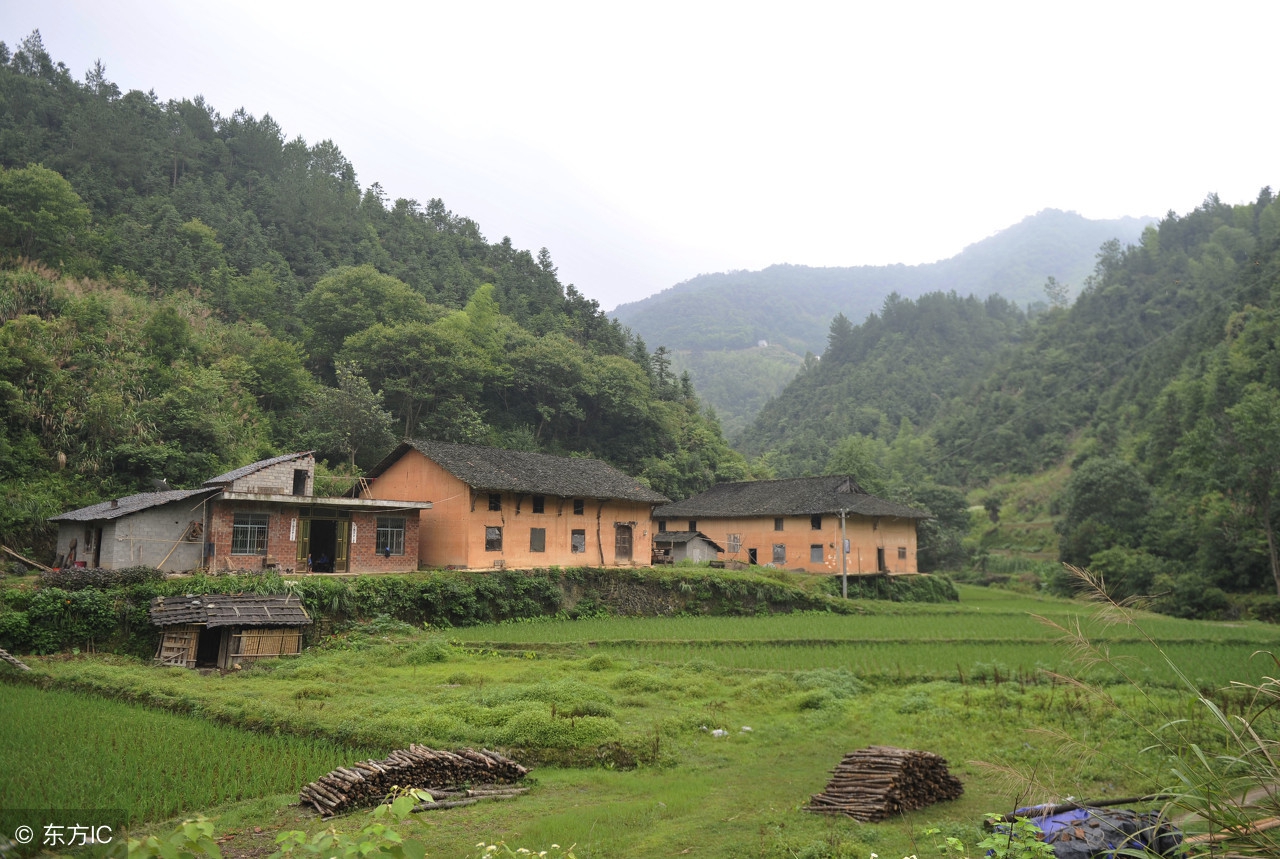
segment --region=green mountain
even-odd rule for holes
[[[781,345],[800,355],[823,350],[829,322],[838,312],[857,322],[876,310],[890,293],[912,299],[931,292],[952,292],[984,298],[995,293],[1023,306],[1045,299],[1043,288],[1048,276],[1078,289],[1093,269],[1099,246],[1113,238],[1124,244],[1136,242],[1151,218],[1090,220],[1071,212],[1047,209],[966,248],[955,257],[930,264],[820,268],[780,264],[762,270],[701,275],[641,301],[618,306],[611,315],[649,343],[677,350],[748,349],[762,340]]]
[[[1044,506],[1055,517],[1061,559],[1102,573],[1118,596],[1158,592],[1158,607],[1176,614],[1222,616],[1245,610],[1238,594],[1280,593],[1280,465],[1273,452],[1280,435],[1280,204],[1267,187],[1254,202],[1230,206],[1212,195],[1192,213],[1168,216],[1129,247],[1108,242],[1076,302],[1027,317],[1007,302],[934,294],[913,300],[894,298],[859,327],[840,317],[830,326],[827,348],[765,409],[742,436],[742,450],[764,458],[779,474],[852,472],[867,484],[910,485],[922,474],[946,484],[978,490],[997,478],[1004,484],[1051,470],[1070,473]],[[1275,617],[1280,598],[1246,603],[1259,616]],[[994,522],[1001,498],[986,494]]]
[[[547,249],[534,253],[485,238],[476,222],[449,211],[441,200],[393,199],[376,183],[361,187],[356,170],[332,141],[291,140],[269,116],[223,115],[201,99],[160,102],[153,93],[120,92],[97,65],[81,83],[47,54],[37,32],[12,49],[0,42],[0,543],[46,555],[51,534],[44,518],[75,506],[146,488],[162,478],[181,488],[247,462],[290,450],[317,449],[335,470],[351,473],[376,460],[403,435],[602,457],[675,499],[748,471],[684,380],[574,288],[561,284]]]
[[[781,265],[754,272],[743,271],[699,276],[639,302],[619,306],[611,315],[649,343],[666,347],[672,354],[673,366],[689,372],[698,392],[716,411],[730,437],[736,437],[792,376],[781,370],[801,367],[804,354],[822,352],[830,320],[839,313],[856,322],[879,310],[890,294],[909,300],[940,291],[985,298],[997,294],[1025,309],[1046,302],[1045,283],[1052,276],[1068,297],[1078,291],[1094,267],[1099,247],[1107,241],[1136,242],[1150,219],[1088,220],[1074,213],[1048,209],[971,246],[953,258],[927,265],[832,268]]]

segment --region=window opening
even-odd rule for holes
[[[237,513],[234,515],[231,554],[236,555],[265,555],[267,547],[267,537],[269,524],[269,514]]]
[[[571,553],[586,553],[586,531],[582,529],[574,529],[571,533]]]
[[[502,527],[486,527],[485,532],[485,551],[502,552]]]
[[[772,562],[775,564],[781,564],[786,562],[786,548],[785,544],[773,544],[772,551]]]
[[[402,555],[406,552],[404,546],[405,538],[405,519],[397,517],[377,517],[376,551],[385,555]]]
[[[545,552],[546,538],[546,528],[530,528],[530,552]]]
[[[501,510],[501,493],[489,493],[488,498],[488,509],[491,511],[497,511]]]

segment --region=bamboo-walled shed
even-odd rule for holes
[[[155,660],[159,664],[191,668],[214,667],[224,670],[260,659],[301,654],[302,627],[311,624],[312,620],[297,597],[289,594],[275,595],[242,594],[232,595],[206,594],[156,598],[151,601],[150,616],[153,624],[162,628],[162,633]]]

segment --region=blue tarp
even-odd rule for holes
[[[1160,812],[1139,812],[1123,809],[1107,809],[1086,807],[1049,815],[1036,815],[1041,808],[1018,809],[1014,814],[1027,818],[1045,833],[1045,842],[1053,846],[1056,859],[1099,859],[1113,856],[1116,849],[1149,849],[1158,855],[1174,856],[1182,840],[1181,833],[1166,822]]]

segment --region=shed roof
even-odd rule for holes
[[[736,517],[837,514],[842,510],[864,516],[919,519],[932,518],[929,513],[883,499],[865,492],[852,477],[838,475],[806,478],[741,482],[719,484],[704,492],[682,501],[662,506],[654,510],[654,518],[732,518]]]
[[[191,490],[170,490],[141,493],[89,506],[52,517],[48,521],[89,521],[110,520],[199,495],[210,495],[213,491],[210,487]]]
[[[474,489],[480,490],[540,494],[563,497],[577,497],[624,500],[656,504],[668,502],[667,498],[605,462],[587,458],[569,458],[537,453],[423,440],[407,440],[400,445],[370,472],[369,478],[376,478],[410,450],[416,450]]]
[[[652,540],[655,545],[681,545],[686,544],[696,539],[700,539],[707,543],[718,552],[725,552],[724,548],[700,532],[696,531],[666,531],[654,533]]]
[[[312,455],[313,451],[294,452],[252,463],[206,480],[203,485],[208,487],[228,485],[239,479],[247,476],[267,467],[299,459]]]
[[[204,623],[209,628],[225,626],[299,626],[313,623],[297,596],[286,594],[277,595],[239,594],[231,595],[208,594],[153,598],[150,607],[150,616],[153,624],[159,626],[194,623]]]

